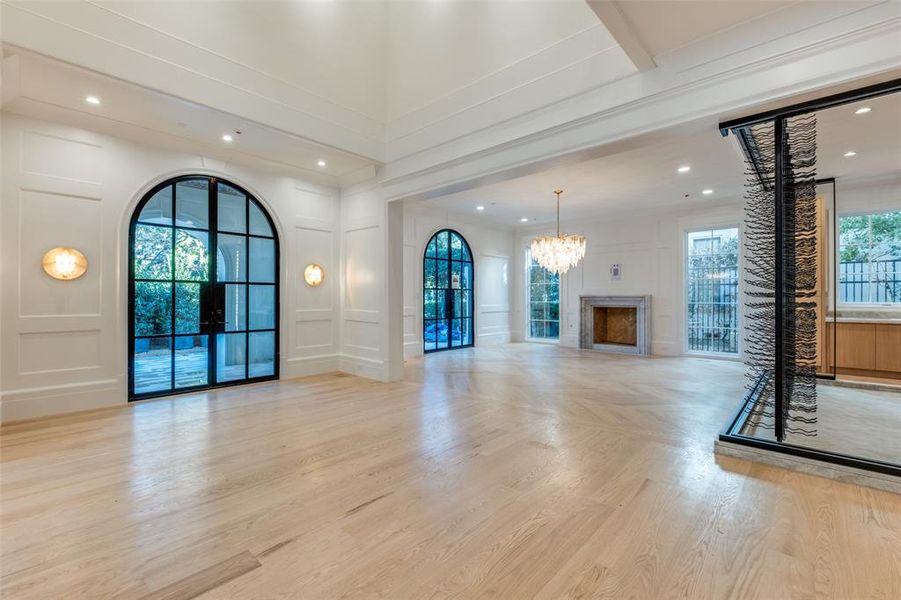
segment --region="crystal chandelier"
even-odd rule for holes
[[[573,234],[568,235],[560,233],[560,197],[562,190],[553,191],[556,195],[557,209],[557,236],[541,236],[534,239],[531,243],[531,257],[543,268],[553,273],[564,274],[571,268],[578,264],[585,255],[586,249],[586,241],[584,236]]]

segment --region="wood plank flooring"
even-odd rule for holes
[[[686,358],[645,358],[588,353],[542,345],[515,344],[437,354],[408,364],[406,381],[389,385],[343,375],[319,376],[139,403],[127,407],[4,426],[1,441],[0,594],[5,599],[97,598],[390,598],[649,598],[816,598],[893,600],[901,597],[901,496],[714,455],[712,442],[744,390],[741,364]]]

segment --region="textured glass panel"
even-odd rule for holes
[[[240,233],[246,233],[246,196],[234,188],[226,184],[218,183],[218,230]]]
[[[432,290],[425,290],[423,298],[424,318],[428,319],[437,318],[438,316],[437,308],[436,291]]]
[[[271,329],[275,328],[275,286],[269,285],[251,285],[249,291],[250,295],[249,308],[249,329]]]
[[[266,217],[257,203],[251,200],[250,203],[250,233],[252,234],[273,237],[272,229]]]
[[[465,286],[463,286],[463,277],[462,272],[464,263],[457,261],[451,261],[451,286],[449,286],[453,289],[460,289]]]
[[[462,330],[461,319],[453,319],[449,322],[451,323],[450,332],[450,343],[452,347],[458,347],[463,345],[462,336],[463,335]]]
[[[246,378],[245,372],[246,362],[246,334],[242,333],[217,334],[216,351],[216,374],[217,382],[223,382],[237,380]]]
[[[435,321],[429,320],[424,321],[424,350],[428,351],[437,349],[437,339],[436,334]]]
[[[156,193],[143,207],[138,219],[139,222],[148,223],[153,223],[165,225],[172,225],[172,185],[167,185]]]
[[[171,334],[172,304],[172,284],[160,282],[135,282],[134,328],[136,336]]]
[[[462,345],[473,345],[472,332],[472,319],[466,318],[461,321],[462,337]]]
[[[433,289],[437,287],[436,268],[437,260],[426,258],[424,261],[424,287]]]
[[[135,228],[134,241],[134,266],[135,278],[142,279],[168,280],[172,278],[172,242],[173,232],[171,228],[138,224]]]
[[[175,388],[181,388],[208,385],[208,343],[209,337],[205,335],[197,335],[193,336],[175,336]]]
[[[434,321],[426,321],[426,326],[424,332],[424,339],[428,342],[436,343],[438,348],[448,347],[448,322],[445,320],[436,320]]]
[[[450,288],[449,269],[449,261],[439,260],[435,261],[436,267],[436,288],[446,289]]]
[[[177,228],[175,236],[175,279],[195,281],[208,281],[209,277],[208,242],[208,233],[199,231],[187,230]]]
[[[208,207],[209,203],[208,180],[188,180],[176,183],[176,224],[185,227],[193,227],[201,229],[209,229]]]
[[[134,340],[134,394],[140,394],[170,390],[172,385],[172,337],[163,337],[161,338],[139,338]]]
[[[462,269],[462,276],[461,287],[464,289],[473,289],[473,276],[472,278],[473,265],[470,263],[464,263]]]
[[[449,231],[442,231],[437,234],[437,245],[436,256],[440,258],[448,258],[449,254]]]
[[[273,375],[275,372],[275,336],[274,332],[258,332],[249,334],[249,355],[248,376],[252,378]]]
[[[250,238],[250,266],[249,280],[255,282],[275,282],[275,244],[273,239]]]
[[[427,246],[426,252],[425,256],[433,258],[437,256],[437,237],[433,236],[429,242]]]
[[[182,334],[195,333],[200,333],[200,308],[201,286],[199,283],[175,283],[176,319],[176,333]]]
[[[225,331],[237,331],[246,329],[246,285],[239,285],[230,284],[225,286],[224,292],[225,298],[225,323],[224,325]]]
[[[217,268],[217,281],[232,281],[241,282],[246,281],[247,266],[246,245],[247,237],[224,234],[218,234]]]
[[[451,247],[451,257],[458,260],[463,257],[463,244],[462,240],[459,235],[451,233],[450,237]]]

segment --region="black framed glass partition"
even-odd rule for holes
[[[745,330],[748,393],[720,436],[723,441],[901,477],[901,287],[898,276],[901,257],[901,79],[888,82],[720,124],[722,135],[734,134],[744,151],[747,165],[745,301],[749,318]]]
[[[184,176],[164,182],[148,192],[138,205],[131,220],[129,251],[129,399],[139,399],[204,388],[278,378],[278,336],[279,260],[278,241],[272,220],[256,199],[237,185],[207,176]]]

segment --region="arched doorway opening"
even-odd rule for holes
[[[468,244],[461,234],[451,229],[444,229],[434,234],[426,246],[423,264],[423,346],[426,353],[473,346],[473,307],[474,272],[472,254]]]
[[[132,216],[129,231],[129,400],[140,399],[202,389],[278,378],[279,366],[279,245],[273,221],[260,203],[242,187],[214,177],[193,175],[174,178],[157,185],[142,198]]]

